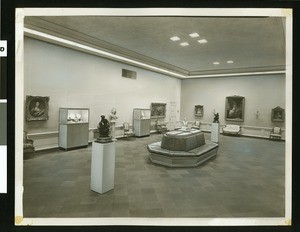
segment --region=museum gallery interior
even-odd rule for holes
[[[286,92],[286,30],[284,17],[195,17],[71,16],[26,16],[24,20],[24,74],[23,179],[23,218],[114,217],[179,218],[281,217],[285,217],[285,198]]]

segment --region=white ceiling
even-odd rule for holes
[[[25,17],[25,27],[54,35],[117,54],[189,76],[198,75],[224,73],[236,73],[262,71],[280,71],[285,69],[285,39],[284,18],[276,17],[152,17],[122,17],[100,16],[51,16],[37,17]],[[176,35],[182,39],[173,43],[169,38]],[[200,36],[199,38],[190,38],[189,33],[197,32]],[[196,40],[204,38],[209,42],[200,45]],[[178,43],[186,41],[191,45],[182,48]],[[227,60],[233,60],[234,64],[228,64]],[[217,61],[220,65],[213,65]]]

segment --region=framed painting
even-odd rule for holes
[[[244,121],[244,114],[245,102],[245,98],[240,96],[235,96],[237,95],[233,96],[226,97],[225,110],[225,120],[230,121]]]
[[[195,116],[199,117],[203,117],[203,106],[201,105],[195,105],[195,110],[194,108]]]
[[[151,103],[151,118],[165,118],[166,116],[166,103]]]
[[[26,121],[45,121],[49,119],[48,113],[49,109],[49,97],[35,96],[26,95],[26,106],[25,113]]]
[[[283,122],[284,120],[284,109],[278,106],[274,108],[273,107],[271,114],[271,120],[274,122]]]

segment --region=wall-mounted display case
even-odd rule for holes
[[[89,131],[89,108],[60,108],[59,111],[59,147],[66,150],[73,148],[79,147],[83,147],[88,145]]]
[[[150,134],[150,121],[151,113],[150,109],[139,109],[135,108],[137,109],[133,109],[133,129],[134,127],[135,136],[138,137],[149,136]]]

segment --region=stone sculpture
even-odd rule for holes
[[[110,116],[111,132],[112,139],[115,139],[115,127],[116,121],[118,118],[116,114],[116,110],[114,107],[111,111]]]
[[[118,118],[116,114],[116,110],[114,107],[111,111],[110,116],[110,122],[116,122],[117,117]]]
[[[188,130],[189,129],[188,126],[188,122],[186,118],[184,118],[183,122],[182,120],[182,125],[181,130]]]

